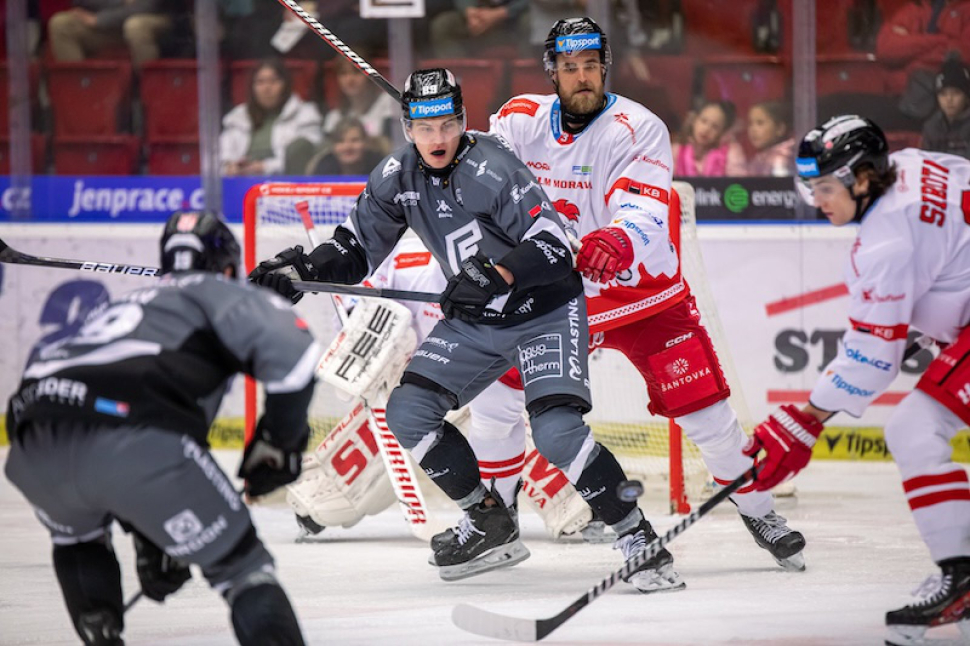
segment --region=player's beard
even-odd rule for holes
[[[583,86],[574,91],[569,97],[561,98],[562,102],[563,108],[567,113],[579,116],[591,114],[601,108],[603,104],[604,94],[602,88],[598,91],[590,86]],[[589,92],[581,92],[581,90],[589,90]]]

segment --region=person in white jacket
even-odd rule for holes
[[[315,147],[322,143],[322,117],[316,106],[293,93],[291,77],[281,60],[269,59],[260,63],[254,71],[247,103],[235,106],[223,119],[223,131],[220,136],[220,153],[224,175],[264,175],[302,173]]]

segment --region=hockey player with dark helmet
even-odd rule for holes
[[[543,58],[543,67],[552,80],[562,105],[562,119],[564,129],[573,135],[581,131],[606,107],[605,79],[612,62],[612,55],[607,36],[595,21],[588,17],[560,19],[554,24],[545,40]]]
[[[466,118],[463,106],[461,89],[451,71],[441,68],[417,70],[407,77],[402,95],[402,124],[406,139],[417,147],[420,161],[430,170],[446,170],[455,163],[459,151],[466,143],[461,140],[466,128]]]
[[[799,145],[796,163],[798,177],[796,185],[802,198],[810,205],[816,207],[837,227],[852,221],[860,221],[868,209],[896,179],[894,168],[890,165],[888,145],[882,130],[870,119],[854,115],[841,115],[832,118],[808,132]]]
[[[240,258],[240,246],[228,226],[216,215],[204,212],[176,212],[166,224],[160,241],[161,263],[161,273],[165,274],[175,271],[200,270],[221,273],[231,270],[228,276],[237,277]]]

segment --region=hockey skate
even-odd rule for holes
[[[941,565],[942,571],[928,578],[914,593],[917,598],[916,602],[886,614],[886,622],[889,633],[886,643],[895,646],[930,644],[940,642],[923,639],[928,628],[956,622],[965,641],[970,644],[970,559],[962,559]]]
[[[804,537],[801,533],[788,527],[786,519],[772,511],[762,518],[751,517],[740,514],[745,526],[753,536],[759,546],[768,551],[779,565],[787,571],[804,571],[806,566],[803,551],[806,544]]]
[[[641,593],[670,592],[684,589],[686,585],[681,579],[679,575],[673,568],[673,557],[666,548],[662,548],[659,553],[640,567],[624,580],[635,586]],[[625,560],[629,561],[646,548],[658,536],[651,526],[644,518],[636,529],[619,537],[614,544],[614,549],[621,550]]]
[[[301,542],[306,539],[321,533],[325,528],[325,526],[320,525],[313,520],[309,515],[304,516],[299,514],[295,514],[296,521],[302,533],[297,537],[296,542]]]
[[[453,537],[458,533],[461,522],[465,522],[469,513],[466,511],[462,521],[454,527],[450,527],[432,536],[430,541],[430,545],[432,552],[428,559],[428,563],[433,566],[437,566],[434,553],[443,548],[452,541]],[[519,527],[518,516],[518,502],[517,498],[511,506],[507,508],[513,520],[517,532]]]
[[[517,520],[512,512],[494,497],[489,497],[467,510],[458,526],[441,533],[432,538],[434,564],[439,568],[439,575],[443,580],[450,581],[462,579],[496,569],[514,565],[528,558],[531,552],[520,542]]]

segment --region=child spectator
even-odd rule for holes
[[[793,175],[794,165],[794,148],[795,142],[790,132],[790,111],[783,103],[775,101],[769,101],[756,104],[750,108],[748,115],[747,131],[748,139],[755,153],[747,162],[747,176],[767,176],[784,177]]]
[[[268,59],[260,63],[254,70],[247,102],[234,107],[223,119],[223,131],[220,136],[220,150],[224,175],[262,175],[302,173],[315,147],[322,143],[321,116],[315,105],[304,101],[292,92],[291,75],[279,59]]]
[[[727,136],[735,121],[736,107],[729,101],[715,101],[709,100],[703,104],[700,110],[686,119],[681,143],[674,143],[672,149],[674,164],[674,176],[680,177],[703,176],[743,176],[745,172],[744,154],[740,146]]]
[[[324,133],[330,135],[340,121],[348,117],[356,117],[363,125],[368,136],[372,138],[382,137],[389,142],[391,137],[391,129],[401,115],[400,105],[389,95],[384,92],[346,58],[340,57],[335,64],[337,86],[340,96],[339,106],[327,114],[323,124]],[[358,54],[365,60],[373,60],[369,51],[357,50]]]
[[[332,144],[317,155],[309,164],[306,174],[323,176],[336,175],[352,175],[367,176],[383,158],[386,151],[378,149],[366,132],[360,120],[354,117],[345,117],[337,123],[330,136]]]
[[[939,109],[923,126],[921,148],[931,151],[944,152],[970,158],[970,70],[958,60],[950,60],[945,63],[936,78],[937,101]]]

